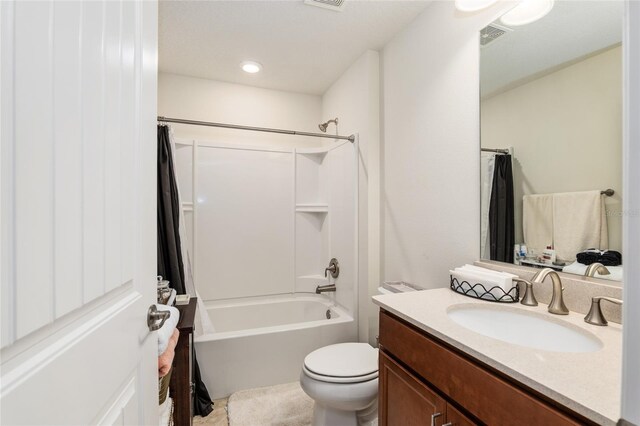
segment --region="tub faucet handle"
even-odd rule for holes
[[[336,278],[338,278],[340,270],[338,262],[336,258],[332,258],[329,263],[329,265],[325,270],[324,274],[325,278],[328,278],[328,273],[330,273],[331,277]]]

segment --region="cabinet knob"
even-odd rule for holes
[[[431,426],[436,426],[436,419],[442,416],[442,413],[433,413],[431,417]]]

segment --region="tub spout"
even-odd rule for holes
[[[334,284],[329,284],[331,285],[317,286],[315,292],[316,294],[320,294],[326,292],[335,292],[336,290],[336,285]]]

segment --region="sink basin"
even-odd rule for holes
[[[574,353],[595,352],[602,348],[602,342],[594,335],[574,325],[559,319],[553,318],[547,315],[515,308],[494,305],[488,306],[476,304],[464,304],[460,305],[454,305],[448,309],[447,314],[454,322],[466,328],[479,334],[509,343],[547,351]]]

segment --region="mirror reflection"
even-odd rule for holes
[[[481,258],[536,267],[549,267],[566,272],[614,280],[622,279],[621,230],[622,226],[621,197],[622,163],[622,1],[556,1],[552,10],[540,20],[521,26],[507,25],[499,19],[481,31]]]

